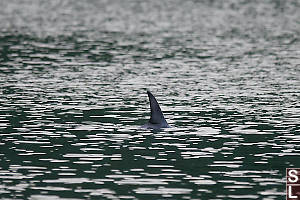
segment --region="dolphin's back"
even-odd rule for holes
[[[151,117],[149,121],[150,123],[155,124],[160,124],[166,122],[166,121],[162,112],[158,103],[156,99],[149,90],[148,92],[147,90],[148,97],[149,97],[151,113]]]
[[[156,99],[150,91],[147,91],[148,97],[149,97],[151,113],[151,117],[148,123],[141,127],[144,128],[150,128],[155,129],[166,128],[170,127],[165,119],[160,107]]]

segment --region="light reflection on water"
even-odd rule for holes
[[[72,1],[31,3],[9,1],[1,5],[3,11],[0,15],[0,46],[2,50],[0,56],[0,197],[6,199],[150,199],[241,199],[282,199],[285,191],[285,167],[300,167],[299,156],[299,48],[298,33],[299,5],[294,2],[281,4],[272,2],[257,3],[229,3],[182,1],[163,2],[134,2],[129,3],[98,1],[76,3]],[[149,108],[146,89],[150,89],[156,96],[172,128],[159,131],[144,130],[139,128],[149,117]],[[261,20],[254,20],[257,15]]]

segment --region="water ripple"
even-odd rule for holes
[[[299,52],[299,4],[295,1],[246,2],[222,1],[133,1],[127,2],[102,0],[85,2],[68,0],[64,1],[52,1],[13,0],[0,2],[0,116],[0,192],[3,199],[199,199],[282,199],[285,194],[285,167],[299,167]],[[154,93],[160,104],[166,118],[173,128],[157,131],[139,129],[150,118],[147,89]]]

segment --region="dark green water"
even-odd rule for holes
[[[299,103],[300,75],[300,1],[176,1],[33,1],[2,0],[0,5],[0,199],[192,199],[285,199],[285,168],[290,167],[300,167]],[[139,129],[149,118],[149,106],[145,89],[150,89],[156,96],[169,123],[173,128],[157,132]]]

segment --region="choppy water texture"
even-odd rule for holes
[[[300,137],[299,132],[300,6],[298,1],[168,1],[36,1],[2,0],[0,5],[0,193],[2,199],[188,199],[285,199],[285,167],[300,167],[299,150]],[[145,89],[150,89],[158,99],[169,123],[173,128],[157,132],[138,128],[149,119],[149,106]]]

